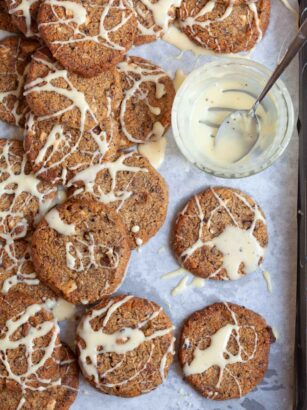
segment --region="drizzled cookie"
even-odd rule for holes
[[[166,183],[162,177],[149,163],[144,157],[136,153],[131,152],[120,156],[112,162],[108,162],[92,166],[74,176],[70,181],[70,196],[81,199],[96,200],[105,204],[119,214],[125,225],[129,236],[130,248],[135,248],[144,244],[153,236],[154,236],[163,224],[165,220],[168,203],[168,191]]]
[[[38,46],[38,42],[24,39],[20,36],[13,36],[0,41],[0,120],[7,122],[14,125],[23,126],[24,124],[26,114],[29,110],[25,99],[23,95],[25,78],[25,74],[32,54]]]
[[[76,128],[71,127],[57,123],[56,120],[40,120],[30,113],[25,125],[25,134],[24,147],[28,158],[31,163],[33,172],[38,178],[55,183],[67,184],[69,180],[79,172],[91,166],[99,164],[112,159],[117,150],[118,142],[118,125],[112,117],[105,121],[103,127],[102,123],[90,130],[82,132]]]
[[[91,1],[69,0],[47,0],[41,5],[38,18],[40,34],[50,49],[54,57],[67,69],[87,77],[95,76],[107,68],[113,66],[122,60],[124,56],[133,44],[137,26],[134,13],[130,6],[130,2],[125,0],[97,0]]]
[[[216,303],[194,313],[186,320],[181,333],[179,357],[185,379],[205,397],[214,400],[225,400],[239,398],[248,393],[263,379],[268,367],[270,346],[275,340],[271,329],[261,316],[243,307],[230,303]]]
[[[65,299],[74,304],[87,304],[96,302],[106,295],[112,294],[121,284],[125,275],[130,255],[130,251],[125,228],[117,214],[102,204],[94,201],[81,201],[71,200],[52,209],[39,224],[32,237],[32,256],[35,269],[40,279]]]
[[[25,89],[25,93],[27,100],[32,112],[37,116],[39,120],[53,120],[58,123],[66,125],[77,129],[82,133],[85,131],[91,130],[111,117],[112,113],[116,111],[122,98],[122,93],[120,83],[120,76],[116,68],[112,68],[93,78],[85,78],[76,74],[69,72],[58,64],[50,55],[48,50],[44,49],[35,53],[29,67]]]
[[[237,190],[226,188],[218,188],[214,187],[194,196],[179,214],[175,223],[172,242],[173,249],[181,265],[186,269],[194,274],[206,279],[223,280],[237,280],[247,274],[256,271],[263,261],[268,243],[268,234],[264,215],[260,207],[247,195]]]
[[[95,387],[105,393],[125,397],[133,397],[151,391],[160,385],[166,377],[173,358],[174,350],[174,344],[173,327],[172,323],[161,307],[151,301],[133,296],[122,295],[111,298],[105,298],[97,305],[86,313],[82,318],[77,330],[77,352],[81,369],[86,379]]]
[[[138,57],[126,57],[126,59],[117,66],[121,74],[121,84],[123,91],[123,99],[121,103],[119,114],[120,136],[120,146],[124,148],[137,143],[144,143],[148,141],[161,138],[167,130],[171,121],[171,112],[173,100],[175,96],[175,92],[172,80],[169,77],[161,68],[148,61]]]
[[[249,0],[203,0],[199,1],[195,0],[183,0],[178,11],[179,28],[194,42],[201,47],[208,48],[219,53],[236,53],[252,49],[263,37],[266,31],[270,17],[270,0],[261,0],[257,1]]]

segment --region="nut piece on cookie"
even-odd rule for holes
[[[10,241],[24,237],[33,230],[38,218],[43,216],[46,211],[53,205],[56,199],[57,191],[57,187],[36,178],[31,172],[30,164],[27,160],[21,141],[14,140],[0,139],[0,241],[10,243]]]
[[[230,1],[226,0],[213,1],[205,0],[183,0],[180,7],[177,12],[178,20],[180,29],[194,42],[198,45],[205,48],[210,49],[218,53],[236,53],[252,49],[263,37],[269,24],[270,16],[270,0],[249,1],[241,0]]]
[[[27,40],[19,36],[13,36],[0,41],[0,120],[23,127],[26,114],[29,110],[26,100],[23,96],[25,77],[25,73],[31,58],[31,54],[35,51],[38,46],[38,42],[33,40]]]
[[[121,103],[119,114],[120,134],[120,145],[122,149],[138,143],[143,143],[161,138],[166,132],[171,122],[171,114],[172,106],[175,95],[175,91],[173,83],[171,79],[161,68],[150,62],[139,57],[129,56],[122,62],[118,66],[121,76],[121,84],[123,92],[123,99]]]
[[[25,134],[24,147],[28,158],[31,163],[33,172],[39,178],[54,183],[65,185],[74,176],[79,172],[87,168],[110,160],[117,151],[118,133],[118,127],[116,122],[112,118],[104,122],[105,126],[97,126],[91,130],[82,133],[76,128],[72,128],[68,126],[59,124],[54,120],[40,120],[32,114],[30,114],[25,125]]]
[[[32,256],[35,269],[41,281],[49,286],[59,295],[73,304],[87,304],[96,302],[106,295],[112,294],[121,284],[124,278],[130,256],[130,250],[125,227],[120,218],[116,213],[104,205],[95,201],[77,200],[71,200],[52,209],[39,224],[32,238]]]
[[[134,397],[151,391],[160,385],[167,376],[169,368],[173,359],[175,339],[173,335],[174,326],[162,308],[155,303],[148,300],[129,295],[122,295],[111,298],[105,298],[97,305],[89,310],[82,318],[77,330],[77,352],[81,369],[84,376],[93,386],[104,393],[124,397]]]
[[[190,272],[205,279],[224,280],[236,280],[257,270],[263,261],[268,243],[268,235],[265,217],[260,207],[246,194],[234,189],[214,187],[196,195],[189,201],[177,217],[174,228],[172,242],[173,249],[181,265]]]
[[[132,46],[137,28],[137,24],[134,11],[130,7],[130,1],[124,0],[49,0],[42,3],[38,17],[39,29],[41,36],[50,49],[54,57],[67,69],[86,77],[96,76],[104,70],[118,63]]]
[[[122,92],[120,82],[120,75],[115,67],[108,70],[100,74],[94,78],[85,78],[76,74],[69,72],[57,63],[51,56],[47,49],[43,49],[36,52],[33,57],[27,75],[27,81],[25,87],[25,93],[27,100],[32,112],[37,116],[39,120],[53,120],[58,123],[66,125],[77,129],[82,133],[85,131],[91,130],[110,119],[111,114],[117,110],[120,104],[122,97]]]
[[[247,394],[261,382],[268,368],[270,346],[275,340],[272,330],[261,316],[243,307],[230,303],[216,303],[192,314],[186,321],[182,329],[179,352],[179,359],[185,379],[206,398],[214,400],[225,400],[239,398]]]
[[[130,246],[133,249],[144,244],[157,233],[165,221],[168,203],[168,189],[166,183],[163,178],[150,164],[143,156],[132,152],[120,155],[115,161],[93,166],[79,173],[70,181],[69,185],[71,186],[69,196],[82,199],[93,199],[106,204],[120,215],[126,227],[128,234]]]

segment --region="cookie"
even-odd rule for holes
[[[1,305],[4,309],[0,317],[1,328],[0,337],[0,399],[4,410],[13,410],[20,408],[27,410],[53,409],[64,410],[69,409],[76,397],[78,386],[78,369],[76,361],[72,353],[68,347],[60,344],[58,326],[50,312],[45,311],[42,305],[32,303],[30,299],[24,298],[23,294],[16,293],[1,299]]]
[[[7,5],[9,13],[12,16],[12,20],[16,27],[27,37],[38,36],[38,31],[37,24],[36,20],[41,0],[6,0]]]
[[[133,397],[151,391],[160,385],[166,377],[173,359],[174,347],[173,324],[161,307],[151,301],[133,296],[122,295],[111,298],[104,298],[99,304],[92,308],[83,316],[77,329],[77,336],[76,341],[80,367],[85,378],[96,388],[104,393],[124,397]]]
[[[112,112],[116,111],[122,99],[122,93],[120,83],[120,73],[114,68],[108,70],[94,78],[85,78],[64,69],[52,59],[47,49],[43,49],[36,52],[29,67],[25,89],[25,93],[27,100],[32,112],[41,120],[53,120],[60,124],[64,124],[77,129],[81,132],[90,130],[109,119]]]
[[[68,193],[71,197],[93,199],[106,204],[120,215],[126,227],[130,241],[130,246],[132,249],[146,243],[150,238],[156,234],[165,221],[168,203],[168,191],[166,183],[162,177],[149,163],[144,157],[136,153],[132,152],[120,155],[115,161],[106,163],[91,167],[77,174],[70,182],[71,187]]]
[[[74,304],[87,304],[96,302],[106,295],[112,294],[120,285],[124,278],[130,255],[130,251],[125,228],[118,215],[104,205],[94,201],[83,201],[71,200],[51,210],[39,224],[32,238],[32,256],[35,269],[41,280],[48,285],[58,294],[68,301]]]
[[[176,7],[180,7],[181,0],[132,0],[132,1],[136,15],[138,26],[137,32],[134,43],[138,45],[154,41],[161,37],[166,32],[169,25],[171,23],[175,20],[176,14]]]
[[[31,297],[35,303],[43,303],[48,301],[55,302],[57,298],[54,292],[48,287],[42,284],[36,275],[32,261],[30,244],[24,240],[19,240],[6,244],[0,251],[0,293],[5,294],[18,291]]]
[[[53,205],[56,200],[57,194],[57,187],[45,182],[38,180],[31,172],[31,168],[24,151],[22,142],[17,140],[8,140],[0,139],[0,242],[4,242],[22,238],[32,231],[37,220]]]
[[[0,317],[0,391],[6,388],[20,393],[19,407],[25,401],[24,394],[29,390],[37,391],[46,389],[49,386],[55,386],[59,379],[59,368],[58,364],[60,340],[59,339],[59,328],[52,314],[44,309],[43,305],[33,303],[32,299],[19,292],[15,292],[4,296],[0,294],[0,302],[1,306]]]
[[[16,125],[23,126],[25,118],[25,114],[29,111],[25,98],[23,96],[23,92],[25,71],[31,58],[31,53],[33,53],[38,46],[38,42],[31,40],[26,40],[19,36],[13,36],[0,41],[0,120]]]
[[[18,29],[15,25],[12,20],[12,16],[9,15],[7,5],[5,0],[0,0],[0,30],[6,31],[10,33],[19,33]]]
[[[206,0],[183,0],[178,11],[178,19],[180,28],[193,42],[202,47],[207,48],[219,53],[236,53],[252,49],[263,37],[269,24],[270,16],[270,0],[249,1],[241,0],[229,1],[231,0],[216,0],[212,1]]]
[[[235,189],[214,187],[196,195],[189,201],[177,218],[174,228],[172,243],[173,249],[181,265],[186,269],[196,275],[206,279],[225,280],[236,280],[249,273],[256,271],[263,261],[268,243],[268,235],[265,218],[262,210],[249,196]]]
[[[182,329],[179,352],[179,359],[185,379],[205,397],[214,400],[225,400],[238,398],[247,394],[259,384],[267,371],[269,358],[270,344],[275,341],[272,330],[261,316],[243,307],[230,303],[216,303],[192,314],[186,321]]]
[[[42,3],[38,17],[39,29],[41,36],[50,49],[54,57],[67,69],[86,77],[96,76],[104,70],[118,64],[133,44],[137,26],[133,10],[129,6],[130,2],[125,0],[75,0],[69,1],[49,0]]]
[[[120,130],[121,139],[120,144],[123,149],[136,143],[143,143],[155,139],[161,138],[167,130],[171,121],[171,114],[172,106],[175,95],[175,91],[172,80],[169,77],[161,68],[148,61],[138,57],[126,57],[125,61],[121,62],[118,66],[121,76],[121,83],[124,95],[121,104],[119,116]]]
[[[117,150],[118,134],[118,126],[114,119],[105,122],[105,127],[98,126],[86,132],[81,133],[78,129],[59,124],[54,120],[39,120],[32,114],[30,114],[25,125],[25,132],[24,147],[28,158],[31,163],[33,171],[37,177],[53,183],[60,183],[65,185],[71,178],[79,172],[93,165],[99,164],[111,159]]]

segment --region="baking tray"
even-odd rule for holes
[[[298,208],[298,270],[297,293],[297,308],[296,331],[296,410],[305,410],[307,407],[306,390],[307,386],[306,373],[306,355],[307,347],[306,334],[307,330],[306,321],[306,313],[307,283],[306,279],[307,275],[307,42],[300,54],[300,111],[299,115],[298,128],[300,140],[299,147],[299,185]],[[301,24],[307,17],[307,0],[302,0],[300,5],[301,19]]]

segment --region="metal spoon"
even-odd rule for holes
[[[307,19],[305,19],[296,36],[290,45],[283,59],[276,68],[259,97],[250,110],[240,110],[232,113],[223,121],[218,130],[215,140],[215,149],[223,154],[224,159],[232,163],[238,162],[251,152],[257,143],[260,137],[261,127],[259,119],[256,113],[258,107],[261,102],[304,44],[307,39]],[[236,149],[231,149],[231,147],[236,147]]]

